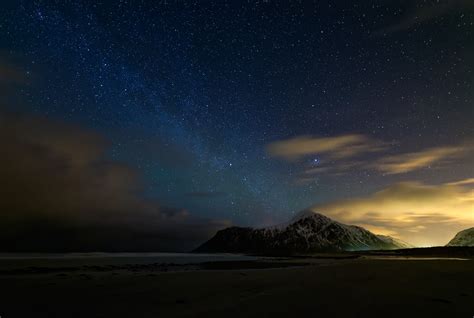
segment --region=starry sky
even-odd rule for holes
[[[286,221],[299,211],[311,207],[338,220],[361,225],[376,232],[393,235],[419,245],[443,244],[458,231],[474,224],[473,196],[474,84],[474,5],[469,0],[427,1],[201,1],[2,1],[0,13],[0,75],[1,109],[12,136],[20,130],[34,142],[66,145],[68,135],[78,146],[66,154],[72,158],[96,158],[111,163],[104,170],[131,169],[140,186],[132,191],[140,200],[158,202],[162,210],[177,210],[220,227],[224,225],[264,226]],[[89,141],[94,147],[83,146]]]

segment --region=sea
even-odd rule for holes
[[[183,253],[106,253],[98,252],[96,253],[0,253],[0,269],[5,269],[29,267],[63,267],[87,265],[90,266],[116,265],[139,264],[152,264],[156,263],[163,264],[196,264],[205,262],[226,261],[238,261],[262,259],[259,257],[237,254],[205,254]]]

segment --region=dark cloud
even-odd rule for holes
[[[186,196],[198,198],[214,198],[226,196],[228,194],[225,192],[213,191],[210,191],[206,192],[190,192],[186,193]]]
[[[4,84],[19,83],[23,83],[27,81],[27,78],[25,73],[23,72],[15,65],[10,61],[0,55],[0,82],[3,86]],[[2,54],[1,50],[0,54]]]
[[[0,158],[0,170],[2,199],[0,203],[0,251],[154,251],[191,249],[212,235],[218,229],[228,225],[226,221],[211,221],[194,217],[185,210],[165,207],[140,196],[141,188],[137,172],[126,165],[108,160],[103,156],[108,144],[100,135],[74,126],[48,120],[0,113],[0,144],[2,151]]]
[[[465,11],[474,9],[474,2],[471,0],[434,0],[430,1],[409,1],[406,5],[405,13],[401,16],[400,20],[396,23],[376,32],[377,35],[385,34],[408,30],[414,27],[431,21],[439,17],[454,13],[460,13]]]
[[[11,101],[16,101],[18,98],[15,93],[18,86],[24,86],[29,83],[31,75],[23,70],[15,63],[12,60],[5,57],[6,55],[4,51],[0,50],[0,107],[4,107],[7,105],[16,104]]]

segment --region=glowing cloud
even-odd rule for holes
[[[408,153],[384,157],[377,161],[373,166],[378,170],[388,174],[397,174],[409,172],[430,166],[431,164],[438,163],[445,160],[459,157],[469,153],[472,149],[472,147],[466,145],[464,146],[440,147],[426,149],[418,152]]]
[[[459,186],[459,184],[464,184],[464,181],[438,185],[428,185],[417,182],[408,182],[398,183],[378,192],[364,197],[335,201],[315,206],[311,209],[327,215],[345,223],[360,225],[379,234],[385,234],[392,235],[417,246],[425,246],[444,245],[459,231],[474,225],[474,192],[471,188]]]
[[[359,154],[377,151],[383,149],[383,145],[379,142],[373,140],[366,136],[357,134],[350,134],[333,137],[323,137],[301,136],[285,140],[273,142],[267,146],[268,153],[272,156],[282,158],[289,161],[293,161],[305,156],[315,154],[323,154],[335,159],[349,158]]]
[[[466,179],[454,182],[446,183],[449,185],[465,185],[474,184],[474,178],[470,178]]]

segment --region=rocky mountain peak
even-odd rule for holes
[[[304,253],[326,251],[339,251],[379,249],[394,249],[404,247],[398,245],[396,240],[381,239],[376,235],[360,227],[342,224],[323,215],[310,210],[304,210],[296,215],[287,223],[276,226],[258,229],[235,227],[228,228],[220,231],[212,238],[198,248],[196,252],[218,252],[241,253],[278,254]]]

